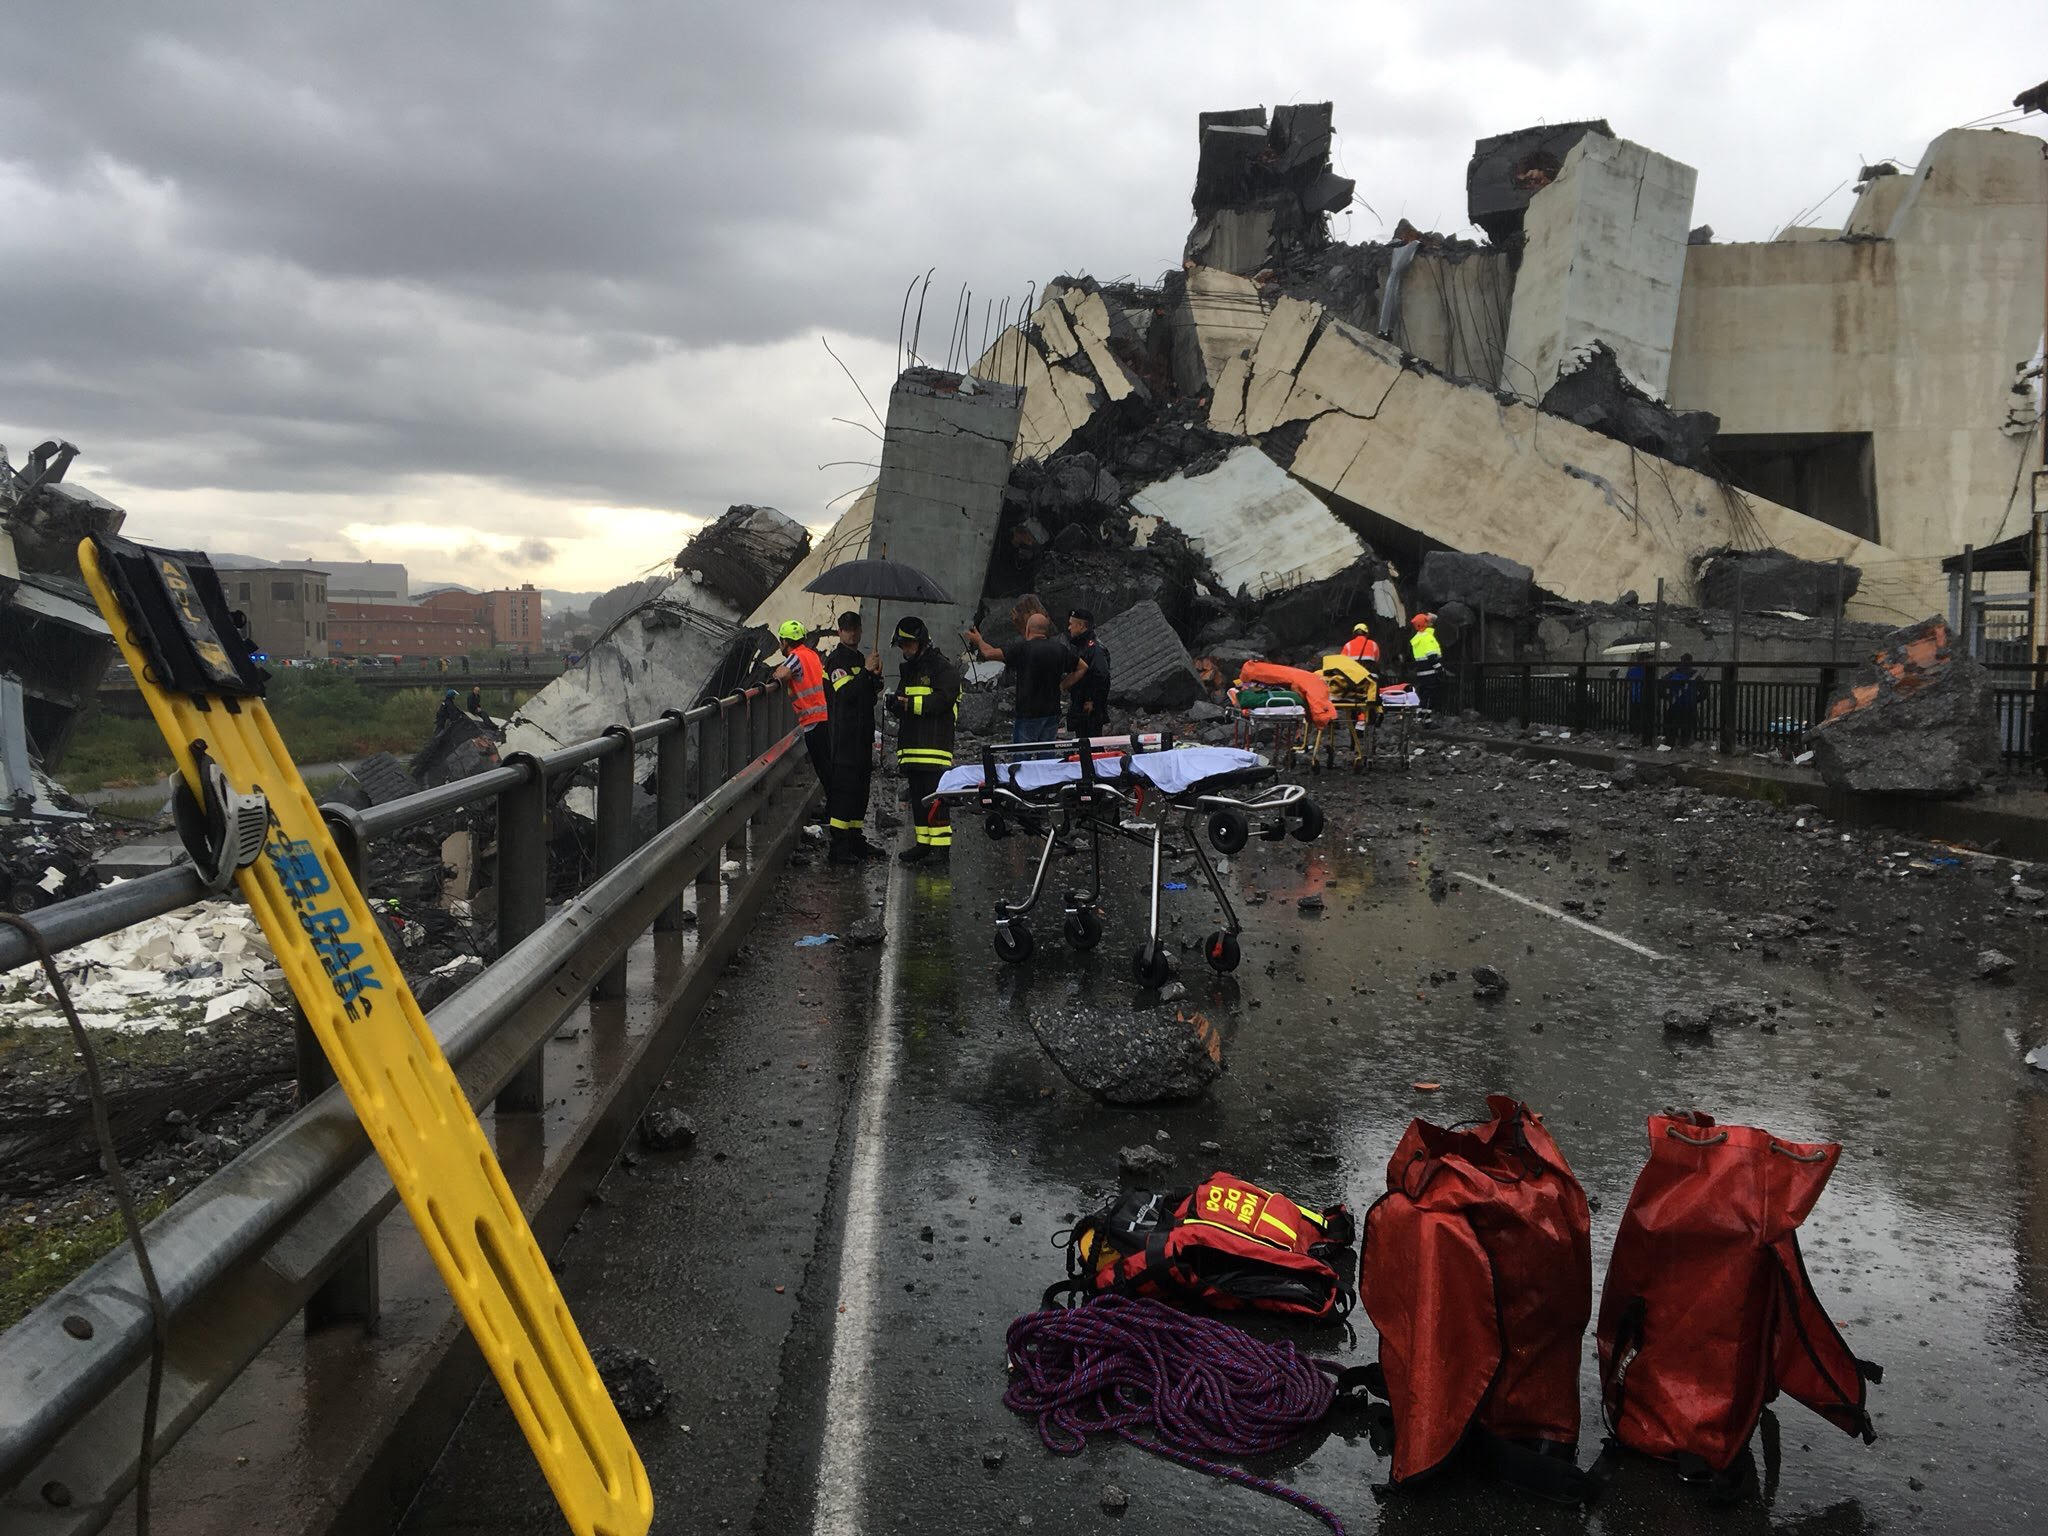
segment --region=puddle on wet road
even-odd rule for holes
[[[1219,1027],[1228,1070],[1198,1101],[1136,1109],[1105,1108],[1069,1083],[1039,1047],[1030,1022],[1055,1010],[1105,1019],[1149,997],[1132,981],[1129,954],[1143,932],[1143,867],[1134,848],[1110,852],[1109,933],[1098,950],[1077,953],[1058,941],[1057,888],[1082,870],[1056,860],[1033,961],[1004,967],[990,951],[989,904],[1026,883],[1035,850],[961,829],[951,877],[915,879],[902,925],[901,1074],[891,1106],[879,1295],[887,1299],[871,1397],[868,1528],[935,1523],[961,1530],[1092,1528],[1105,1483],[1130,1490],[1129,1531],[1313,1531],[1309,1517],[1122,1447],[1099,1445],[1071,1461],[1045,1455],[1031,1426],[1002,1410],[1002,1330],[1065,1271],[1051,1234],[1114,1194],[1118,1148],[1149,1141],[1171,1155],[1182,1185],[1222,1166],[1316,1203],[1342,1198],[1361,1210],[1384,1186],[1385,1162],[1412,1114],[1447,1123],[1479,1115],[1487,1092],[1511,1092],[1542,1112],[1593,1201],[1595,1285],[1646,1146],[1645,1117],[1670,1106],[1845,1146],[1840,1168],[1801,1235],[1816,1287],[1854,1349],[1887,1369],[1871,1396],[1879,1442],[1864,1447],[1789,1400],[1778,1405],[1784,1455],[1769,1509],[1712,1510],[1661,1466],[1630,1461],[1590,1515],[1534,1505],[1458,1474],[1438,1488],[1380,1505],[1371,1493],[1388,1468],[1361,1437],[1309,1440],[1276,1473],[1337,1508],[1353,1531],[1708,1531],[2018,1530],[2032,1527],[2039,1451],[2048,1436],[2048,1095],[2018,1062],[2015,1020],[2029,1002],[2011,989],[1955,988],[1858,940],[1821,967],[1711,938],[1743,909],[1740,893],[1531,856],[1502,861],[1456,833],[1385,835],[1361,852],[1339,811],[1321,844],[1250,845],[1227,877],[1244,904],[1243,966],[1229,979],[1184,960],[1185,1002]],[[1433,901],[1431,865],[1478,872],[1551,907],[1586,896],[1589,871],[1603,903],[1583,916],[1670,956],[1657,961],[1457,879]],[[1758,1016],[1695,1041],[1666,1034],[1663,1015],[1734,997]],[[1215,920],[1197,874],[1165,898],[1169,934],[1190,950]],[[1372,1332],[1360,1310],[1355,1343],[1336,1328],[1292,1336],[1354,1364],[1373,1356]],[[1585,1352],[1581,1462],[1599,1449],[1591,1338]],[[1476,1001],[1466,972],[1484,962],[1505,971],[1511,990],[1500,1002]],[[1324,898],[1320,916],[1296,908],[1311,892]]]

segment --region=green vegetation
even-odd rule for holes
[[[127,1238],[118,1209],[79,1220],[59,1216],[38,1221],[35,1225],[8,1220],[0,1223],[0,1329],[9,1328],[63,1284]],[[145,1224],[172,1204],[171,1192],[163,1191],[139,1197],[137,1211]]]
[[[298,763],[352,760],[381,750],[407,755],[425,742],[445,687],[461,684],[452,674],[447,685],[428,685],[396,691],[364,689],[341,671],[293,668],[273,677],[268,698],[271,714]],[[58,770],[58,778],[72,791],[146,784],[170,772],[170,757],[153,720],[117,717],[95,710],[80,726]],[[485,690],[485,708],[496,719],[510,714],[531,695],[529,690]],[[153,814],[153,804],[137,814]]]

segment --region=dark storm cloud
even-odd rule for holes
[[[898,303],[909,275],[937,264],[926,335],[943,335],[962,280],[984,301],[1069,269],[1150,279],[1179,261],[1200,108],[1334,98],[1340,163],[1369,204],[1339,223],[1339,235],[1376,239],[1403,213],[1441,229],[1463,226],[1462,167],[1472,137],[1540,119],[1606,114],[1619,131],[1701,168],[1699,219],[1759,239],[1869,155],[1917,152],[1929,133],[2011,96],[1969,38],[1930,38],[1903,5],[1734,0],[1690,15],[1593,0],[1541,7],[1468,0],[1404,9],[1192,1],[1117,8],[915,0],[653,6],[595,0],[162,5],[131,0],[29,12],[10,29],[0,91],[0,441],[65,435],[86,448],[77,476],[109,475],[145,520],[152,491],[187,508],[211,492],[240,497],[230,547],[282,551],[321,523],[286,497],[352,498],[351,525],[420,524],[437,485],[471,481],[447,548],[548,543],[522,557],[537,570],[591,536],[535,510],[553,502],[714,512],[728,501],[772,501],[813,522],[860,471],[815,465],[869,455],[870,441],[831,419],[863,411],[816,338],[830,331],[878,401],[895,361]],[[2039,25],[2030,7],[1999,0],[1990,31]],[[1911,74],[1911,93],[1871,92],[1861,83]],[[183,540],[223,536],[205,524],[165,530]]]

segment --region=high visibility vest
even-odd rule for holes
[[[1341,654],[1354,659],[1365,660],[1378,660],[1380,652],[1376,642],[1366,635],[1354,635],[1351,639],[1347,640],[1341,649]]]
[[[1430,628],[1415,632],[1410,642],[1411,657],[1418,664],[1433,660],[1440,661],[1442,654],[1442,646],[1436,635],[1434,629]]]
[[[828,712],[825,694],[823,665],[818,653],[807,644],[799,644],[789,655],[785,668],[790,674],[790,689],[798,727],[806,731],[825,722]]]

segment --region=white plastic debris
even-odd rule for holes
[[[2025,1064],[2034,1069],[2048,1072],[2048,1044],[2034,1046],[2024,1057]]]
[[[61,869],[55,866],[48,866],[42,878],[37,883],[38,887],[46,893],[54,895],[63,885],[66,877]]]

